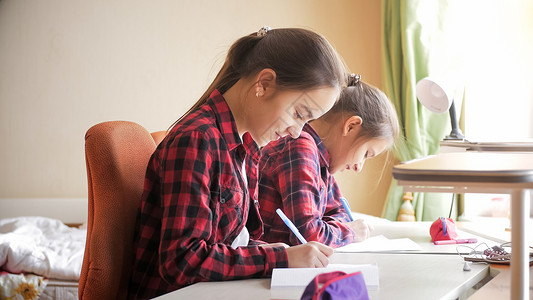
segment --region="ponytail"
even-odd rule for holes
[[[395,108],[387,97],[382,91],[375,87],[362,81],[360,75],[352,74],[348,76],[348,86],[341,93],[339,100],[323,117],[333,120],[337,119],[340,113],[359,116],[363,119],[362,125],[363,133],[367,138],[379,138],[388,139],[393,142],[398,138],[400,133],[399,124]]]
[[[222,95],[233,86],[239,79],[248,77],[265,68],[270,68],[276,72],[276,85],[281,89],[304,90],[325,87],[334,87],[340,89],[346,86],[346,74],[344,62],[325,38],[314,32],[300,28],[271,29],[265,26],[258,31],[238,39],[230,48],[224,63],[214,80],[196,103],[179,119],[170,126],[172,127],[184,117],[204,104],[216,88]]]

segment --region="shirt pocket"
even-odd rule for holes
[[[324,197],[327,192],[326,184],[322,181],[319,182],[318,191],[320,196],[323,197]]]
[[[326,184],[321,180],[318,185],[317,190],[318,188],[318,199],[316,199],[316,204],[318,209],[324,214],[327,206],[329,196],[328,195],[328,189]]]
[[[211,191],[211,200],[215,212],[213,222],[213,227],[216,231],[215,239],[214,242],[222,242],[229,243],[241,232],[243,225],[244,213],[245,201],[244,203],[245,195],[242,189],[234,186],[221,185],[220,187],[213,191]]]

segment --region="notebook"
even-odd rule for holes
[[[335,249],[335,252],[345,252],[349,253],[360,252],[387,252],[410,251],[423,251],[422,247],[410,239],[409,238],[393,239],[388,239],[382,235],[378,235],[380,236],[371,237],[364,241],[356,243],[352,243],[342,247]]]

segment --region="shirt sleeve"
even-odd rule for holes
[[[318,150],[314,141],[302,137],[290,141],[278,155],[275,163],[276,167],[272,174],[274,184],[279,192],[282,200],[284,213],[291,219],[304,237],[309,241],[317,241],[333,247],[339,247],[354,241],[354,233],[345,222],[347,215],[342,216],[342,208],[335,208],[336,204],[328,195],[332,194],[329,189],[321,179],[321,173],[319,161]],[[289,239],[292,245],[296,245],[300,242],[291,231]],[[324,215],[329,204],[329,214]]]
[[[340,199],[342,195],[335,179],[331,174],[329,180],[329,185],[327,197],[328,199],[323,218],[324,222],[339,221],[344,223],[346,222],[350,222],[350,218],[348,215],[349,212],[344,208]],[[349,228],[347,229],[351,231],[350,237],[351,237],[347,243],[351,243],[355,238],[355,233]]]
[[[194,132],[180,135],[170,146],[166,156],[162,161],[160,173],[162,179],[161,200],[162,217],[161,224],[161,237],[159,245],[159,270],[162,277],[171,284],[175,283],[181,286],[201,281],[214,281],[269,276],[274,267],[288,267],[286,250],[282,247],[263,248],[255,245],[233,249],[228,245],[216,240],[217,223],[213,224],[214,210],[210,200],[210,185],[216,169],[211,167],[213,162],[217,157],[216,142],[205,133]]]

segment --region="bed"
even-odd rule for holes
[[[16,217],[18,218],[0,219],[0,299],[78,299],[78,281],[80,277],[82,262],[85,248],[86,230],[83,226],[76,228],[67,226],[57,219],[41,217]]]

